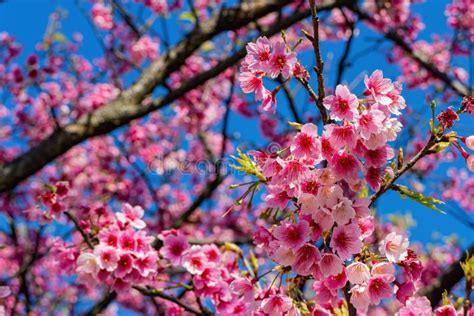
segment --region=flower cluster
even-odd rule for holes
[[[158,254],[151,246],[154,238],[148,235],[143,230],[147,225],[142,219],[145,211],[139,206],[132,206],[128,204],[123,204],[121,212],[116,213],[115,221],[110,222],[107,225],[103,224],[97,237],[98,243],[91,252],[84,252],[77,259],[77,272],[79,282],[87,286],[92,287],[100,283],[111,287],[115,291],[120,292],[128,290],[131,285],[142,285],[151,284],[157,272]]]
[[[169,261],[173,267],[180,266],[185,268],[192,276],[194,291],[198,297],[210,298],[219,315],[246,315],[247,305],[249,302],[244,301],[244,297],[240,297],[238,289],[249,287],[250,293],[252,290],[252,285],[234,281],[239,274],[238,255],[238,248],[233,248],[225,245],[220,250],[215,244],[197,245],[190,246],[185,236],[175,230],[163,231],[159,236],[163,241],[163,246],[160,251],[161,256]]]
[[[95,25],[99,28],[105,30],[110,30],[114,27],[113,20],[112,11],[112,7],[108,6],[105,5],[99,2],[98,2],[93,5],[91,12],[92,19]]]
[[[129,47],[129,55],[132,62],[137,65],[141,65],[146,58],[150,60],[155,60],[158,56],[159,42],[158,38],[152,38],[148,36],[142,36]]]
[[[55,218],[59,218],[64,208],[63,204],[60,202],[67,197],[69,190],[69,183],[66,181],[59,181],[52,185],[47,185],[46,188],[47,190],[41,194],[40,199],[43,204],[47,209],[43,214],[43,220],[50,221]]]
[[[302,67],[297,61],[295,53],[290,51],[285,43],[280,41],[273,44],[267,37],[260,37],[256,42],[247,44],[247,55],[242,63],[241,70],[239,74],[239,79],[242,90],[246,93],[255,93],[255,97],[257,101],[262,101],[262,108],[264,111],[275,112],[276,101],[275,99],[278,88],[270,91],[263,85],[263,78],[267,76],[274,79],[280,75],[285,79],[303,72]]]

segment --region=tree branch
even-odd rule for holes
[[[265,0],[252,5],[244,5],[236,8],[224,9],[216,16],[212,18],[190,33],[179,43],[160,58],[144,71],[138,80],[127,89],[115,100],[55,132],[37,145],[4,166],[0,170],[0,192],[6,192],[16,187],[19,183],[43,168],[47,164],[60,156],[74,146],[91,137],[108,133],[119,127],[124,125],[153,111],[163,107],[222,72],[239,61],[245,54],[244,47],[235,54],[220,62],[213,68],[193,78],[177,89],[172,91],[166,96],[146,107],[141,104],[142,100],[153,91],[156,86],[163,84],[170,74],[180,68],[188,57],[205,42],[216,35],[225,31],[238,29],[257,19],[277,10],[291,1],[287,0]],[[261,34],[265,36],[271,36],[309,16],[310,10],[304,10],[293,14],[280,21]],[[317,10],[328,10],[343,5],[347,2],[331,0],[323,3]]]
[[[422,295],[424,295],[430,300],[432,307],[437,306],[442,299],[443,291],[451,292],[454,286],[464,278],[464,273],[461,267],[460,263],[466,260],[467,256],[466,255],[467,253],[471,254],[474,253],[474,243],[470,248],[463,252],[463,255],[459,259],[459,260],[451,264],[443,273],[438,279],[436,283],[432,285],[422,292]]]

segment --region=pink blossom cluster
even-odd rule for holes
[[[159,47],[159,39],[150,37],[150,36],[145,35],[141,37],[131,45],[130,45],[128,50],[130,59],[133,63],[137,65],[141,65],[146,58],[152,61],[158,57]]]
[[[102,4],[104,3],[98,2],[93,5],[91,12],[92,20],[97,27],[104,30],[110,30],[114,27],[113,20],[112,11],[112,7],[108,5],[106,5]]]
[[[279,89],[277,88],[271,91],[265,88],[263,81],[264,77],[277,78],[280,74],[285,80],[294,75],[296,76],[306,72],[302,70],[303,67],[297,61],[296,54],[288,49],[286,43],[279,41],[274,44],[270,42],[268,38],[264,37],[259,37],[256,42],[247,44],[247,54],[242,64],[239,76],[240,85],[244,93],[255,93],[255,99],[262,102],[262,110],[270,112],[275,112],[276,106],[275,96]]]
[[[239,272],[238,257],[235,252],[227,251],[221,251],[215,244],[199,245],[194,245],[190,246],[185,236],[176,230],[162,231],[158,238],[163,239],[163,246],[160,250],[161,256],[169,261],[173,267],[183,267],[192,275],[193,289],[197,296],[203,298],[210,298],[219,315],[247,315],[249,311],[248,306],[251,302],[245,299],[253,299],[252,290],[252,285],[249,280],[239,278]],[[245,291],[246,296],[241,296],[239,290]]]
[[[52,185],[47,186],[47,190],[41,194],[40,199],[43,204],[47,209],[45,213],[43,213],[43,220],[50,221],[55,218],[59,218],[64,208],[63,204],[60,202],[65,198],[66,198],[69,192],[69,183],[66,181],[59,181]]]
[[[472,8],[473,4],[472,0],[455,0],[448,4],[446,8],[445,13],[448,18],[448,25],[460,32],[465,32],[470,42],[474,42],[474,18],[472,12]]]
[[[463,68],[450,66],[450,60],[452,55],[449,49],[449,43],[439,38],[434,38],[432,43],[422,40],[416,41],[412,46],[413,51],[423,59],[430,63],[438,69],[451,75],[452,74],[457,79],[461,81],[467,80],[468,74]],[[410,89],[418,87],[425,89],[434,82],[437,86],[441,85],[439,80],[432,76],[432,74],[411,59],[402,49],[395,47],[393,51],[393,56],[390,57],[389,62],[399,64],[402,72],[401,77]]]
[[[474,178],[471,174],[471,177],[466,170],[459,170],[452,168],[447,173],[449,178],[447,182],[443,184],[443,192],[441,196],[444,201],[453,201],[457,202],[462,209],[468,212],[474,212]]]
[[[101,227],[97,237],[98,243],[91,252],[88,251],[81,253],[77,259],[77,266],[76,271],[78,275],[78,281],[88,287],[93,287],[98,284],[103,284],[109,286],[115,291],[120,292],[129,290],[131,285],[143,285],[152,284],[154,277],[157,272],[158,253],[153,249],[151,245],[154,239],[143,230],[147,226],[143,220],[144,210],[139,206],[132,206],[128,204],[123,204],[121,212],[116,213],[115,220],[107,223],[101,223]]]

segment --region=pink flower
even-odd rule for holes
[[[320,160],[321,144],[318,135],[317,126],[311,123],[308,123],[303,126],[301,130],[295,137],[290,147],[291,152],[296,159],[313,159],[318,161]]]
[[[262,301],[261,306],[262,311],[266,313],[270,316],[279,316],[283,315],[288,311],[289,311],[293,304],[291,298],[278,294],[270,296]]]
[[[378,305],[382,299],[392,297],[393,293],[393,289],[390,286],[386,278],[382,275],[378,275],[370,278],[368,285],[368,290],[370,299],[372,304]]]
[[[105,246],[99,245],[94,250],[94,252],[98,258],[98,263],[100,268],[110,272],[114,271],[117,267],[119,256],[116,248],[111,247],[106,245]]]
[[[128,50],[129,55],[132,62],[137,65],[141,65],[146,57],[151,60],[158,58],[159,40],[156,38],[152,38],[148,35],[144,35],[130,46]]]
[[[457,316],[457,313],[455,308],[451,305],[446,305],[437,308],[434,313],[435,316]]]
[[[94,254],[90,253],[82,253],[77,259],[77,267],[76,272],[80,273],[79,274],[83,273],[90,274],[95,276],[98,272],[100,267],[99,266],[97,258]]]
[[[296,251],[299,248],[304,245],[305,242],[309,240],[310,234],[310,230],[308,222],[304,221],[299,222],[294,224],[287,221],[280,223],[280,225],[274,229],[273,234],[281,243],[285,247],[291,248]]]
[[[385,120],[385,116],[383,112],[379,110],[375,109],[369,109],[371,110],[366,110],[361,114],[359,119],[357,123],[358,129],[361,137],[366,140],[370,138],[370,135],[380,133],[383,127],[383,121]]]
[[[130,230],[129,230],[121,232],[119,237],[118,244],[120,249],[126,251],[135,251],[136,249],[137,243],[135,239],[134,232]]]
[[[292,73],[292,70],[297,61],[295,52],[286,52],[286,45],[282,42],[277,42],[274,47],[274,51],[272,52],[270,60],[268,64],[268,74],[273,78],[277,77],[281,73],[284,79],[286,79],[290,77]]]
[[[133,270],[133,259],[131,255],[127,253],[122,253],[124,254],[121,254],[117,263],[117,267],[114,272],[115,277],[118,278],[123,278]]]
[[[372,167],[367,167],[369,168],[365,168],[365,176],[364,178],[372,190],[377,191],[378,191],[382,183],[383,179],[383,174],[381,169],[380,168]]]
[[[465,142],[467,146],[470,150],[474,150],[474,135],[467,137],[465,141]]]
[[[470,96],[464,96],[462,102],[462,107],[464,108],[465,112],[469,113],[473,115],[474,115],[474,97]]]
[[[301,275],[311,275],[313,266],[320,260],[321,256],[319,251],[314,245],[307,244],[298,249],[295,255],[295,259],[292,266],[295,272]]]
[[[271,44],[267,37],[259,37],[255,43],[248,43],[246,47],[247,53],[245,60],[248,64],[248,68],[253,71],[261,71],[265,72],[268,67],[268,64],[270,60],[271,54]]]
[[[135,261],[134,267],[137,269],[141,276],[146,277],[147,277],[157,269],[157,265],[158,257],[155,252],[150,252],[148,253],[143,255],[139,255]]]
[[[182,235],[178,234],[179,235],[170,235],[166,236],[163,240],[164,245],[160,250],[160,254],[166,259],[170,260],[171,264],[175,265],[179,265],[182,259],[185,252],[189,247],[189,244],[186,238]]]
[[[112,9],[110,6],[105,6],[101,3],[99,2],[94,4],[91,11],[92,19],[95,25],[100,28],[105,30],[109,30],[113,28],[113,24]]]
[[[366,150],[363,151],[362,155],[365,160],[367,165],[370,166],[377,167],[384,166],[389,159],[393,158],[393,151],[391,147],[387,145],[379,147],[378,147],[374,149],[370,149]]]
[[[474,155],[469,155],[467,159],[466,158],[466,162],[468,169],[472,172],[474,172]]]
[[[411,297],[412,297],[415,292],[415,287],[413,283],[409,281],[399,285],[398,289],[396,293],[396,298],[403,304]]]
[[[329,289],[333,289],[334,290],[343,288],[347,282],[347,274],[345,268],[343,268],[341,273],[337,275],[330,275],[324,282]]]
[[[423,296],[424,297],[412,297],[407,300],[406,305],[399,310],[395,315],[398,316],[430,316],[432,315],[432,311],[430,302],[427,298]]]
[[[335,221],[338,225],[342,225],[347,224],[350,220],[354,218],[356,214],[354,208],[352,207],[352,203],[349,199],[345,198],[343,198],[332,210],[332,214]]]
[[[454,124],[455,121],[459,120],[459,116],[458,115],[452,108],[453,107],[448,107],[447,109],[439,114],[437,118],[440,122],[442,126],[444,129],[451,128]]]
[[[390,262],[398,262],[404,260],[407,255],[407,250],[409,243],[407,238],[394,232],[390,232],[380,243],[379,248],[380,253],[385,255]]]
[[[394,277],[395,272],[395,268],[394,267],[391,263],[387,262],[379,262],[375,264],[374,265],[371,272],[372,276],[383,276],[386,280],[388,282],[393,282],[395,279],[395,275]]]
[[[276,112],[276,94],[278,93],[279,89],[277,88],[272,91],[271,92],[265,89],[262,94],[263,94],[262,109],[267,112],[274,113]]]
[[[354,120],[358,114],[357,109],[359,105],[358,99],[355,95],[350,93],[349,89],[343,85],[338,85],[336,88],[335,95],[328,96],[324,98],[324,105],[330,112],[331,118],[338,120]]]
[[[358,312],[360,312],[364,314],[367,312],[368,307],[370,304],[370,299],[367,286],[365,285],[354,285],[351,289],[350,291],[351,295],[350,301],[352,305],[356,308]]]
[[[11,294],[11,290],[10,287],[6,286],[0,286],[0,299],[6,298],[7,297]]]
[[[338,152],[333,155],[330,164],[334,171],[334,174],[340,179],[345,179],[351,182],[357,180],[358,176],[357,174],[361,166],[359,160],[353,155],[348,153],[342,152]]]
[[[203,272],[205,268],[208,261],[200,246],[194,245],[187,251],[183,258],[183,266],[187,269],[189,273],[194,274],[199,274]]]
[[[387,95],[393,88],[393,86],[390,79],[383,78],[383,73],[379,70],[375,70],[370,77],[365,76],[364,82],[367,89],[365,94],[373,97],[376,102],[385,105],[389,105],[393,101]]]
[[[249,72],[241,72],[239,75],[239,80],[241,88],[244,93],[253,93],[253,91],[256,95],[256,100],[263,100],[265,95],[265,89],[261,77],[256,74]]]
[[[132,207],[129,203],[124,203],[122,207],[122,212],[116,213],[117,220],[124,225],[129,224],[133,227],[137,229],[142,229],[146,227],[146,223],[140,218],[142,218],[144,214],[144,210],[140,206],[136,206]]]
[[[337,275],[341,273],[343,269],[343,261],[337,256],[333,254],[328,253],[324,253],[326,254],[323,254],[319,264],[321,273],[322,273],[324,277],[332,276]]]
[[[349,225],[339,226],[334,229],[331,240],[330,244],[331,248],[337,252],[340,257],[344,260],[350,259],[353,254],[359,253],[362,246],[361,240],[359,239],[360,235],[360,231],[359,227],[355,224],[351,224]]]
[[[347,267],[347,272],[349,281],[354,284],[362,284],[368,281],[370,277],[370,273],[369,269],[367,265],[361,262],[354,262]]]
[[[340,148],[346,146],[349,148],[353,148],[355,145],[357,140],[355,131],[353,125],[345,125],[341,126],[336,124],[329,124],[325,126],[325,135],[331,141],[331,145],[337,148]]]

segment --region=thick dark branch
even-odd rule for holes
[[[13,188],[21,181],[30,176],[77,144],[90,137],[107,133],[147,113],[143,111],[141,103],[144,98],[152,92],[154,88],[163,83],[168,76],[179,69],[188,57],[192,54],[204,43],[220,33],[230,30],[236,30],[259,18],[276,11],[290,2],[290,0],[259,1],[254,4],[225,9],[205,23],[191,32],[179,43],[156,61],[142,73],[139,79],[127,89],[114,101],[55,132],[38,145],[5,166],[0,171],[0,192],[8,191]]]
[[[463,253],[459,260],[451,264],[438,279],[436,283],[427,288],[422,294],[426,296],[430,300],[432,307],[437,306],[442,299],[443,291],[450,293],[454,286],[460,282],[464,277],[464,273],[461,267],[460,263],[466,260],[466,253],[473,254],[474,252],[474,245],[471,245],[471,247]]]

